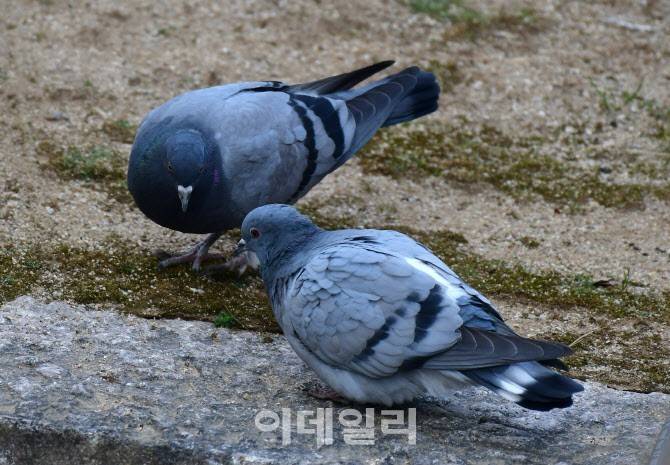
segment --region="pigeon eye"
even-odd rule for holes
[[[251,233],[252,238],[256,239],[260,237],[261,235],[260,231],[259,230],[255,228],[251,228],[250,231],[250,235]]]
[[[168,162],[167,167],[168,171],[172,172],[174,171],[173,166],[170,162]]]
[[[199,173],[202,174],[205,170],[205,168],[204,167],[200,167],[199,169]]]

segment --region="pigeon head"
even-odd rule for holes
[[[165,141],[165,153],[164,168],[175,189],[175,193],[179,198],[182,211],[187,213],[194,191],[207,187],[206,183],[211,181],[210,177],[205,176],[208,166],[207,146],[201,134],[197,130],[178,130]]]
[[[241,227],[242,238],[239,244],[240,250],[252,251],[257,257],[263,270],[270,266],[278,266],[282,260],[286,260],[303,246],[312,236],[321,231],[310,219],[299,213],[293,206],[278,204],[270,204],[253,209],[245,218]]]

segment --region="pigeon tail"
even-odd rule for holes
[[[400,72],[378,81],[373,82],[363,87],[335,94],[332,96],[345,99],[349,110],[353,116],[356,124],[356,130],[348,153],[353,154],[369,141],[379,128],[411,120],[430,113],[437,109],[440,90],[434,75],[417,67],[410,67]]]
[[[561,374],[547,368],[536,362],[522,362],[509,365],[460,371],[472,381],[487,388],[527,409],[541,411],[546,411],[556,408],[565,408],[572,405],[572,395],[582,391],[583,387],[575,381]]]
[[[434,112],[438,107],[438,100],[440,92],[440,88],[435,77],[432,73],[420,70],[416,75],[417,82],[412,91],[404,96],[400,102],[396,104],[392,112],[382,125],[384,127],[410,121]]]

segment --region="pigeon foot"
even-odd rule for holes
[[[172,255],[162,250],[155,251],[153,254],[159,258],[159,269],[164,269],[171,266],[184,263],[192,263],[192,270],[199,271],[203,262],[213,260],[225,258],[225,255],[218,253],[208,253],[209,249],[223,233],[212,233],[188,252],[180,255]]]
[[[326,385],[318,381],[317,381],[303,383],[300,388],[307,394],[319,400],[328,400],[336,403],[343,404],[351,403],[333,389]]]
[[[257,270],[260,265],[256,256],[253,252],[245,251],[234,256],[223,264],[210,266],[205,269],[204,273],[211,276],[212,275],[222,271],[235,273],[239,276],[242,276],[248,269]]]

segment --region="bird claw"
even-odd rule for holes
[[[154,255],[160,260],[158,266],[161,270],[174,265],[185,263],[192,263],[192,268],[195,272],[200,270],[202,262],[221,259],[225,258],[225,255],[218,253],[208,253],[210,247],[221,235],[216,233],[210,235],[188,252],[180,255],[173,255],[163,250],[158,250],[154,251]]]
[[[191,252],[181,255],[169,256],[159,262],[158,267],[161,270],[174,265],[192,262],[192,269],[195,271],[200,271],[202,263],[206,261],[218,260],[226,258],[225,255],[217,253],[199,255],[196,253]]]
[[[193,251],[180,255],[175,255],[171,254],[166,251],[162,250],[154,251],[154,255],[159,259],[158,267],[159,271],[168,267],[183,263],[193,262],[194,269],[196,266],[195,259],[196,255]]]
[[[160,261],[162,261],[172,257],[172,254],[163,249],[155,249],[152,253],[152,255],[158,259]]]
[[[328,386],[318,381],[309,381],[304,383],[300,386],[302,391],[314,398],[321,400],[327,400],[341,404],[350,403],[336,391]]]
[[[246,251],[231,258],[224,263],[219,265],[210,266],[204,269],[203,273],[211,277],[219,272],[234,273],[239,277],[243,275],[249,268],[253,270],[258,269],[258,260],[252,252]]]

